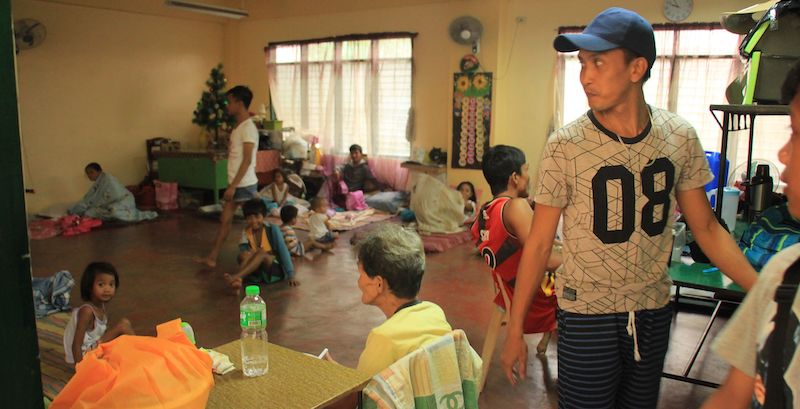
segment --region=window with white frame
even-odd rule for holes
[[[677,113],[693,125],[705,150],[719,152],[721,140],[721,130],[708,108],[712,104],[727,104],[726,89],[731,82],[741,71],[743,65],[738,52],[741,37],[723,29],[717,24],[688,24],[684,25],[654,25],[657,59],[651,71],[651,77],[644,85],[645,100],[651,105]],[[589,109],[579,78],[581,68],[576,53],[559,53],[557,75],[557,109],[555,123],[557,127],[572,121]],[[777,152],[788,139],[788,117],[757,117],[753,149],[753,160],[772,162],[781,172],[784,166],[778,162]],[[729,141],[730,174],[736,172],[741,173],[747,158],[747,130],[730,134]],[[580,32],[582,27],[560,28],[559,33]],[[741,178],[738,174],[733,180]]]
[[[271,99],[277,115],[285,124],[302,132],[317,135],[324,151],[338,154],[347,153],[350,145],[356,143],[361,145],[366,153],[380,156],[409,157],[410,147],[407,132],[412,100],[412,44],[414,33],[385,33],[370,35],[354,35],[334,38],[270,44],[267,48]]]

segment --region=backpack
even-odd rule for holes
[[[787,204],[783,203],[766,209],[757,220],[749,225],[739,242],[739,246],[750,263],[757,270],[761,270],[771,257],[783,249],[800,242],[800,222],[792,217],[789,213]]]

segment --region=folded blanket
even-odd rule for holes
[[[47,315],[62,311],[70,311],[70,294],[75,282],[69,271],[58,271],[54,276],[48,277],[32,277],[32,284],[35,314],[38,319]]]
[[[455,408],[478,409],[478,384],[482,369],[482,362],[479,356],[471,347],[463,330],[456,330],[436,341],[402,358],[388,368],[375,375],[364,390],[365,399],[364,408],[378,408],[382,409],[399,408]]]

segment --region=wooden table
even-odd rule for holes
[[[236,370],[223,376],[215,375],[215,385],[210,394],[207,408],[255,408],[300,409],[320,408],[332,403],[344,396],[361,390],[367,384],[371,377],[356,370],[316,358],[273,344],[269,344],[269,371],[264,377],[246,378],[241,370],[241,342],[237,340],[213,349],[219,352],[228,355],[236,367]]]

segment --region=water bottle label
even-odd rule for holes
[[[245,328],[252,327],[266,327],[266,311],[240,311],[240,325]]]

